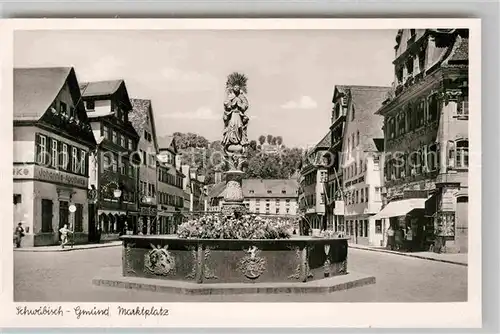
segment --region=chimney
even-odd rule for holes
[[[216,184],[222,182],[222,173],[220,171],[216,171],[215,174],[214,179],[214,183]]]

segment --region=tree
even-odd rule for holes
[[[266,137],[264,135],[260,135],[258,139],[258,140],[261,146],[262,145],[265,143]]]
[[[283,144],[283,140],[282,136],[277,136],[276,139],[277,144],[280,146]]]
[[[277,141],[277,139],[278,138],[274,137],[271,139],[271,143],[272,145],[276,145]]]
[[[255,140],[251,140],[249,144],[249,146],[252,150],[256,150],[257,148],[257,142]]]
[[[270,134],[268,134],[267,137],[267,143],[270,144],[271,144],[271,143],[273,136]]]

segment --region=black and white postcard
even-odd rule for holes
[[[2,21],[1,81],[3,170],[1,211],[3,216],[0,324],[6,327],[417,327],[479,327],[481,323],[481,189],[480,21],[475,19],[187,19],[165,20],[133,19],[36,19]]]

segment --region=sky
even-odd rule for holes
[[[17,31],[14,36],[14,67],[29,67],[74,66],[79,82],[124,79],[130,98],[152,99],[157,135],[161,136],[179,132],[194,132],[212,140],[221,139],[223,127],[222,117],[226,77],[235,70],[248,76],[248,98],[250,105],[247,114],[250,119],[248,130],[249,139],[257,139],[260,134],[282,135],[286,147],[316,145],[328,132],[334,85],[357,85],[390,86],[393,79],[393,62],[396,30],[206,30],[104,31],[46,30],[42,31]]]

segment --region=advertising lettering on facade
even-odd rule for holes
[[[17,166],[13,168],[13,179],[31,179],[57,183],[65,184],[77,187],[87,188],[88,183],[88,179],[82,176],[74,175],[65,172],[54,170],[47,168],[39,166]]]
[[[152,216],[156,216],[157,214],[157,209],[153,207],[141,207],[140,212],[141,215]]]
[[[33,166],[17,166],[13,168],[13,178],[16,179],[20,179],[33,178]]]

